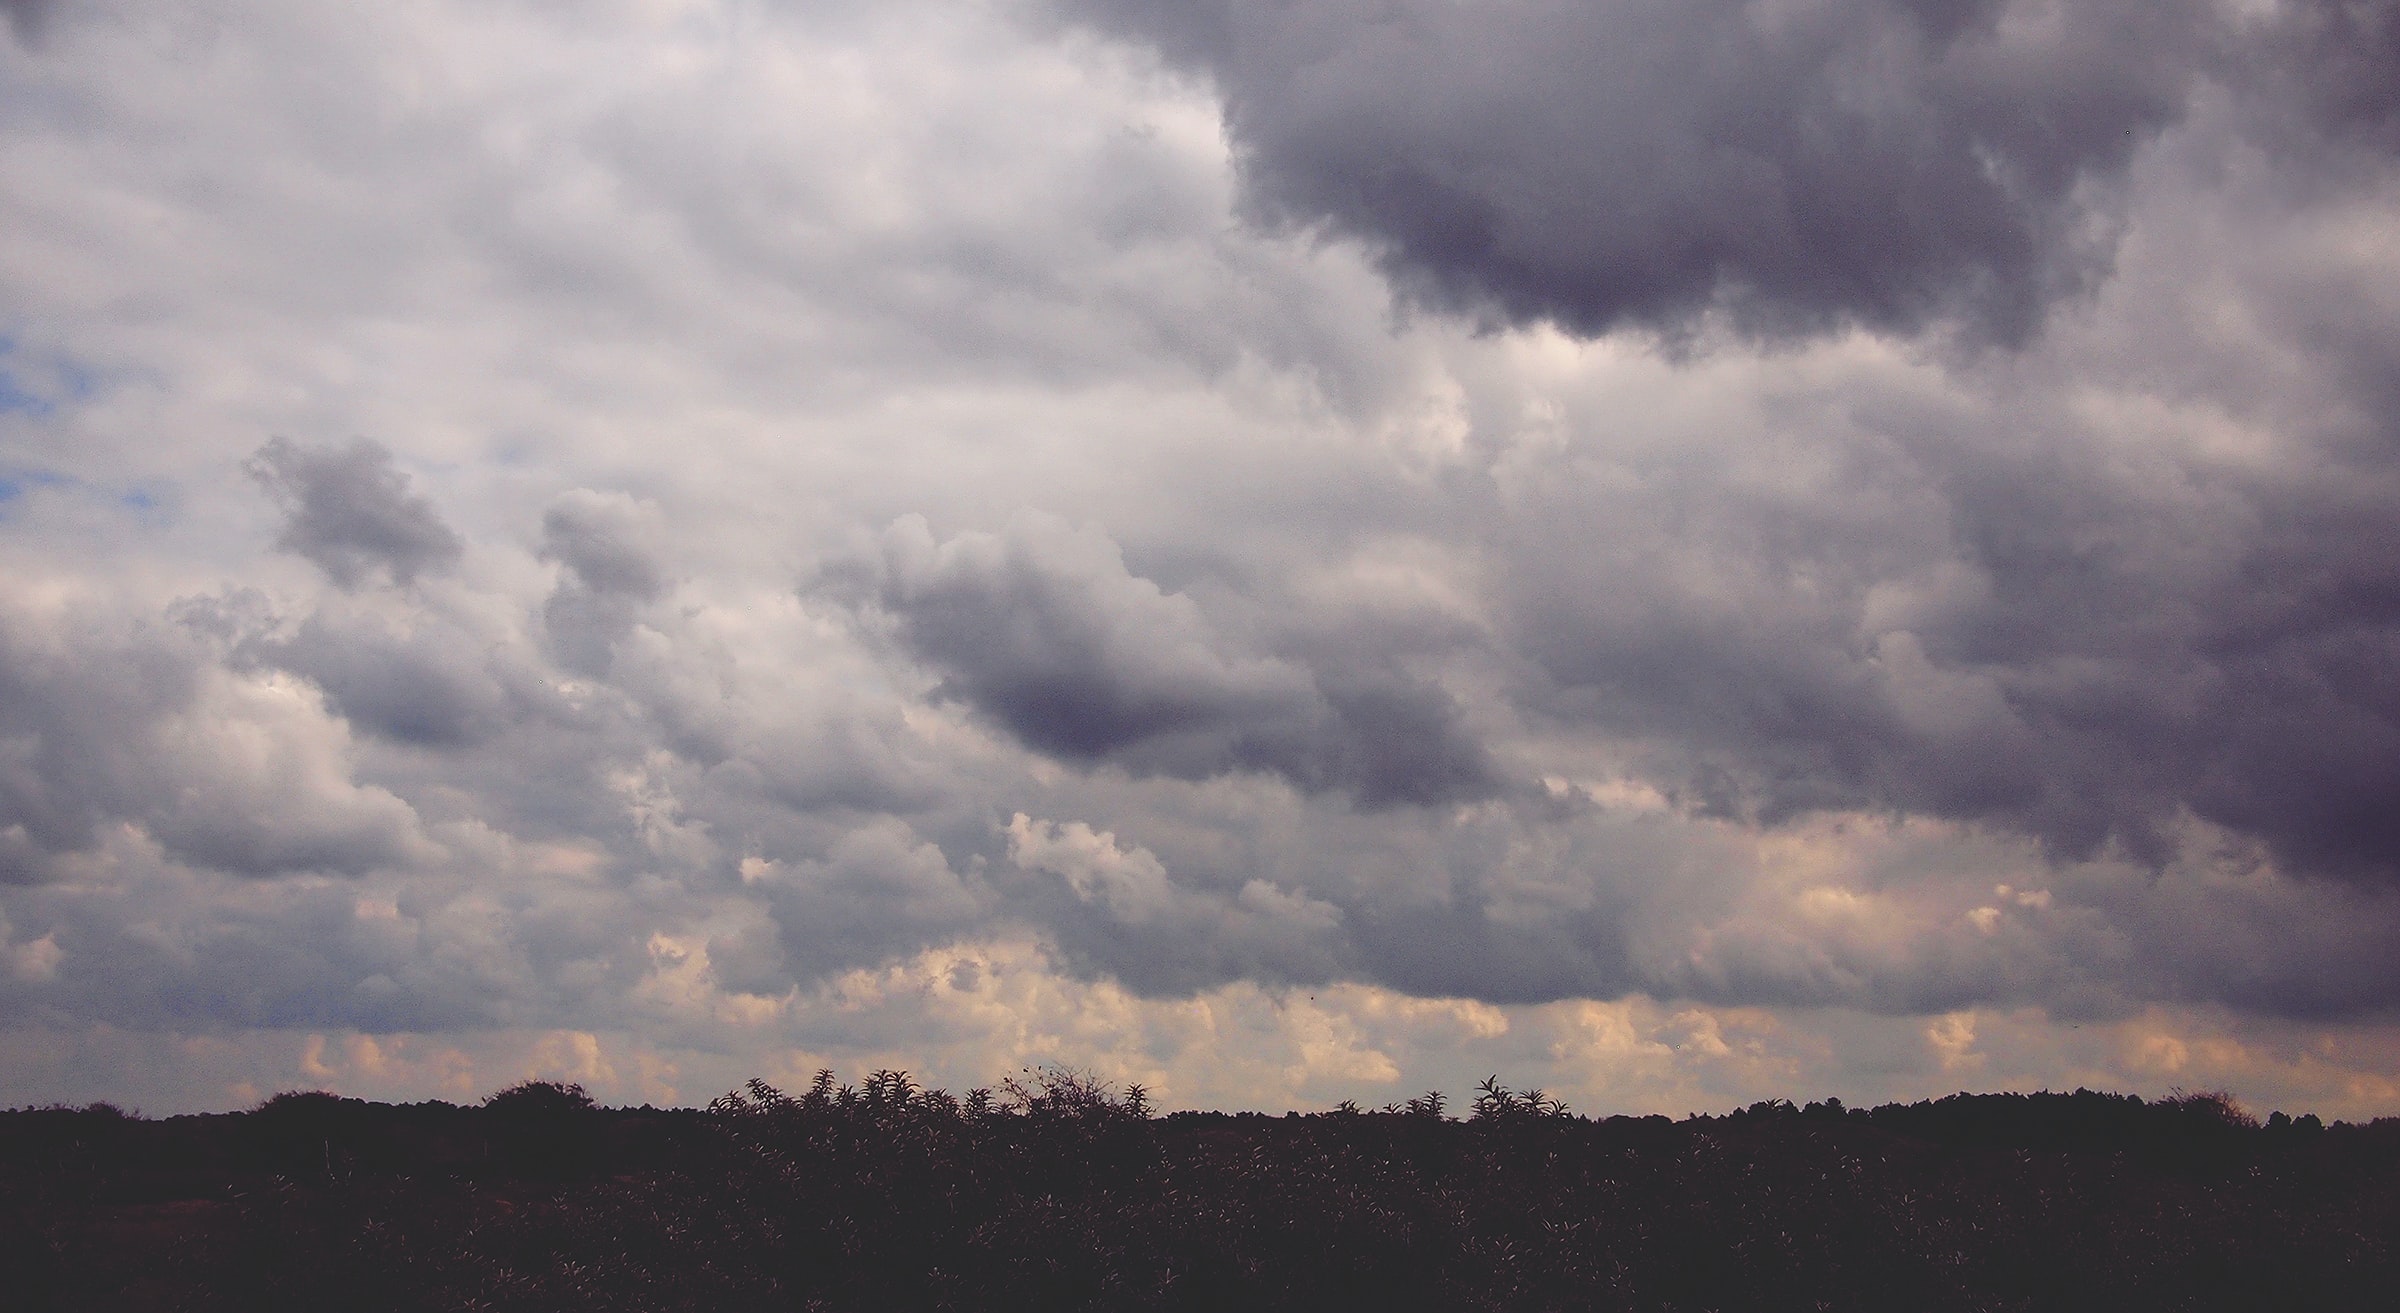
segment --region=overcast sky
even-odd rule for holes
[[[2380,0],[453,0],[361,7],[290,0],[0,0],[0,1105],[109,1098],[153,1113],[241,1107],[282,1088],[469,1100],[527,1075],[579,1080],[606,1102],[702,1102],[745,1078],[898,1067],[959,1090],[1051,1061],[1150,1086],[1164,1107],[1370,1107],[1497,1074],[1593,1113],[1714,1110],[1773,1096],[1869,1102],[1995,1088],[2228,1089],[2255,1110],[2400,1114],[2400,3]]]

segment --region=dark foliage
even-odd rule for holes
[[[2400,1278],[2400,1119],[2357,1127],[2277,1114],[2260,1125],[2219,1094],[2154,1101],[2097,1093],[1966,1096],[1865,1110],[1772,1101],[1721,1117],[1582,1119],[1548,1097],[1486,1081],[1461,1122],[1435,1093],[1384,1108],[1313,1115],[1150,1114],[1146,1093],[1044,1069],[959,1097],[885,1070],[852,1087],[826,1072],[797,1094],[754,1081],[703,1110],[600,1109],[573,1085],[521,1084],[476,1107],[375,1105],[319,1093],[282,1094],[249,1113],[149,1121],[103,1105],[0,1112],[0,1302],[22,1309],[1035,1310],[1391,1309],[2381,1309]]]

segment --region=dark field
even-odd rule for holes
[[[798,1097],[755,1084],[704,1111],[600,1110],[572,1087],[523,1085],[478,1107],[377,1105],[325,1095],[284,1095],[249,1113],[139,1120],[105,1107],[0,1112],[0,1305],[15,1309],[1105,1310],[2374,1309],[2400,1308],[2400,1119],[2359,1126],[2250,1120],[2213,1095],[2157,1102],[2097,1093],[1967,1096],[1866,1110],[1767,1103],[1723,1117],[1586,1119],[1493,1085],[1457,1118],[1428,1098],[1394,1110],[1301,1115],[1148,1114],[1142,1103],[1063,1072],[958,1099],[883,1072],[855,1090],[824,1080]]]

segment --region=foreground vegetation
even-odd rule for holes
[[[2217,1095],[2155,1101],[2098,1093],[1969,1096],[1865,1110],[1772,1102],[1721,1117],[1589,1119],[1490,1081],[1459,1118],[1434,1094],[1389,1108],[1303,1115],[1152,1114],[1139,1087],[1121,1094],[1072,1072],[1045,1072],[959,1098],[886,1071],[850,1088],[825,1075],[797,1096],[755,1082],[704,1110],[598,1109],[574,1086],[528,1083],[476,1106],[378,1105],[321,1094],[282,1094],[249,1113],[143,1120],[104,1106],[0,1112],[0,1302],[24,1309],[1254,1310],[2390,1309],[2400,1294],[2400,1120],[2322,1127],[2312,1118],[2255,1123]]]

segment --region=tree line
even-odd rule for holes
[[[527,1081],[473,1106],[376,1104],[317,1092],[283,1093],[244,1113],[148,1120],[102,1105],[0,1112],[0,1296],[24,1309],[1145,1310],[1380,1308],[1399,1310],[2080,1309],[2388,1308],[2400,1271],[2400,1119],[2353,1125],[2278,1114],[2258,1122],[2221,1093],[2155,1099],[2096,1092],[1967,1095],[1866,1109],[1775,1101],[1689,1118],[1579,1116],[1552,1096],[1487,1080],[1460,1109],[1437,1091],[1383,1107],[1272,1115],[1155,1111],[1149,1092],[1056,1068],[955,1095],[890,1070],[845,1083],[828,1070],[793,1092],[755,1080],[700,1109],[602,1108],[576,1085]]]

